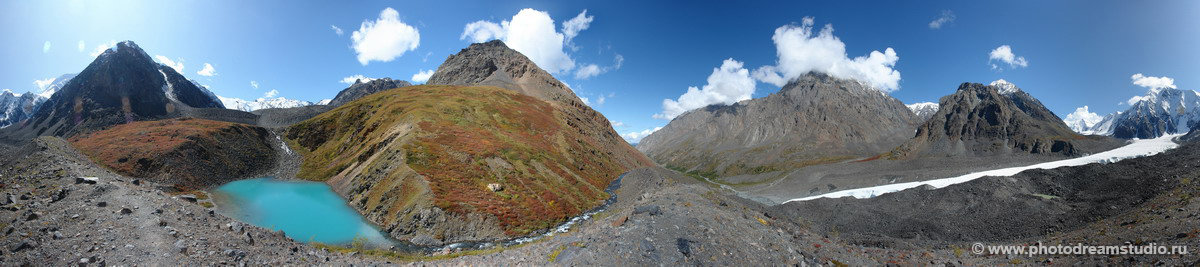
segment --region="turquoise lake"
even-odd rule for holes
[[[329,244],[349,244],[357,237],[365,238],[369,245],[386,247],[392,243],[374,226],[366,221],[326,184],[314,182],[276,180],[271,178],[258,178],[231,182],[217,188],[213,193],[213,199],[217,206],[217,210],[223,214],[247,223],[264,228],[284,231],[286,235],[295,240],[305,242],[317,242]]]

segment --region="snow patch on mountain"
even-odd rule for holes
[[[1003,79],[999,79],[990,83],[989,85],[998,87],[1000,93],[1006,95],[1014,93],[1020,90],[1015,86],[1015,85]]]
[[[906,105],[915,115],[923,120],[926,120],[933,116],[939,109],[939,104],[931,102],[921,102],[917,103],[909,104]]]

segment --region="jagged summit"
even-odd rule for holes
[[[938,111],[918,129],[915,137],[893,151],[894,157],[935,156],[975,156],[1004,155],[1020,152],[1036,154],[1051,154],[1076,155],[1081,152],[1075,148],[1074,140],[1082,138],[1039,101],[1010,83],[1000,80],[988,85],[973,83],[962,83],[955,93],[941,98]]]
[[[26,138],[42,135],[64,136],[101,129],[107,126],[141,120],[153,120],[180,116],[182,108],[223,108],[221,102],[205,89],[199,87],[171,68],[157,63],[133,41],[123,41],[102,53],[82,71],[59,89],[34,113],[26,124],[14,130],[11,136]]]
[[[449,56],[430,78],[427,83],[433,85],[486,85],[495,86],[512,90],[560,105],[582,105],[582,101],[575,95],[571,89],[538,66],[524,55],[517,51],[510,48],[501,41],[493,40],[488,42],[471,44],[456,54]]]
[[[378,79],[372,79],[364,82],[362,79],[357,79],[354,84],[339,92],[327,105],[336,107],[371,94],[390,89],[402,87],[411,86],[412,84],[406,81],[400,80],[395,80],[386,77]]]

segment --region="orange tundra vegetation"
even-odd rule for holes
[[[569,127],[563,114],[546,102],[502,88],[423,85],[394,89],[374,94],[293,126],[286,135],[304,156],[300,177],[313,180],[352,179],[343,177],[357,172],[347,171],[361,165],[404,164],[409,168],[390,168],[386,175],[363,170],[359,175],[380,175],[388,178],[347,190],[338,190],[354,203],[362,201],[358,207],[384,227],[413,216],[405,216],[410,207],[423,203],[457,214],[481,213],[496,218],[505,234],[512,236],[547,228],[602,203],[608,196],[603,189],[623,171],[611,154],[603,152],[595,140]],[[420,183],[403,181],[405,170],[413,171],[425,180]],[[383,193],[373,192],[388,184],[399,184],[404,188]],[[492,183],[503,185],[503,190],[494,192],[486,187]],[[398,151],[391,161],[379,160],[393,150]],[[428,183],[427,193],[416,185]],[[380,198],[405,200],[390,203]],[[387,212],[380,217],[369,214]],[[361,198],[353,194],[370,195]]]
[[[242,124],[190,118],[179,118],[154,121],[140,121],[117,125],[100,131],[75,135],[69,139],[70,143],[96,163],[123,175],[147,179],[192,188],[203,188],[242,178],[272,167],[275,161],[273,148],[269,144],[269,132],[264,128]]]

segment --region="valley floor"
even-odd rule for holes
[[[1131,263],[1184,263],[1196,261],[1196,257],[1038,257],[971,254],[968,243],[934,243],[899,241],[873,243],[863,242],[860,234],[837,230],[835,225],[808,215],[811,211],[792,209],[787,214],[662,168],[645,168],[632,171],[624,178],[616,202],[605,211],[575,226],[570,232],[525,245],[482,251],[459,252],[448,255],[394,258],[351,249],[328,249],[291,240],[276,231],[242,224],[165,191],[157,185],[117,175],[94,165],[59,138],[40,138],[36,146],[0,147],[2,191],[0,195],[0,220],[5,247],[0,252],[0,265],[66,265],[79,263],[117,265],[351,265],[590,265],[615,266],[674,265],[720,265],[743,266],[782,265],[984,265],[1043,262],[1068,265],[1080,261],[1098,264]],[[1130,210],[1045,239],[1120,242],[1147,232],[1185,231],[1184,240],[1195,246],[1196,201],[1179,204],[1179,194],[1192,194],[1195,190],[1159,196]],[[98,177],[98,183],[76,183],[77,177]],[[995,244],[1023,244],[1029,240],[995,241]],[[1108,235],[1092,236],[1093,231],[1104,231]]]

